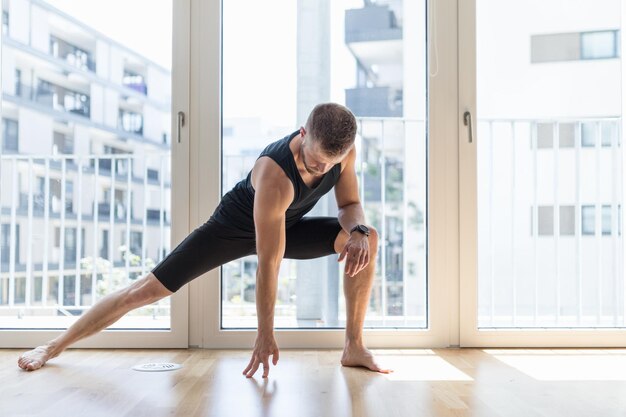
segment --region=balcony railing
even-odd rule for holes
[[[74,45],[51,35],[50,42],[50,54],[53,56],[66,61],[71,65],[84,70],[95,72],[96,68],[96,64],[92,54]]]
[[[15,85],[15,96],[53,108],[57,110],[75,114],[86,117],[90,117],[90,97],[84,94],[76,92],[51,84],[41,85],[37,88],[18,82]]]
[[[346,96],[346,104],[353,112],[358,117],[375,117],[379,118],[396,117],[401,117],[403,113],[403,97],[402,90],[395,89],[383,86],[376,87],[363,87],[345,90]]]
[[[0,221],[2,233],[0,237],[0,308],[21,306],[36,309],[65,308],[85,308],[106,292],[127,285],[133,278],[144,275],[169,251],[170,220],[169,211],[169,183],[164,180],[169,175],[170,153],[154,153],[139,155],[0,155],[0,206]],[[99,169],[99,161],[107,161],[110,167],[123,160],[128,169],[123,175]],[[159,167],[160,181],[149,180],[148,167]],[[104,260],[101,256],[104,243],[109,258]],[[139,253],[128,253],[128,244]],[[144,206],[149,200],[157,206]],[[61,209],[61,201],[65,201],[65,210]],[[64,233],[73,228],[76,232]],[[130,196],[142,196],[139,200]],[[58,204],[51,204],[56,199]]]
[[[624,295],[624,265],[622,228],[623,182],[621,117],[569,118],[544,120],[514,119],[477,120],[477,163],[478,299],[478,324],[480,328],[567,327],[621,327],[625,326]]]

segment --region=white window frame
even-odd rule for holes
[[[626,339],[626,329],[527,329],[477,330],[477,189],[476,178],[476,147],[481,138],[476,136],[477,107],[476,72],[476,0],[464,0],[458,2],[459,10],[459,104],[457,117],[459,152],[460,238],[460,277],[461,291],[460,304],[461,308],[460,325],[461,347],[611,347],[624,346]],[[468,139],[468,128],[464,126],[462,116],[465,111],[470,111],[473,119],[473,140],[471,144]],[[622,74],[622,101],[624,102],[624,87],[626,80]],[[624,33],[622,29],[620,45],[624,44]],[[622,163],[626,163],[626,158],[622,152]],[[626,14],[622,7],[622,22]],[[622,131],[624,131],[624,118],[622,118]]]
[[[428,164],[430,172],[428,178],[428,290],[429,326],[428,330],[400,329],[365,329],[364,342],[372,348],[397,347],[445,347],[458,344],[458,239],[457,148],[458,127],[449,120],[456,120],[457,108],[456,0],[436,0],[437,13],[429,13],[431,19],[437,19],[436,28],[437,49],[436,76],[429,76],[429,121]],[[221,61],[221,0],[192,0],[192,47],[191,84],[198,88],[192,88],[190,127],[191,131],[190,186],[191,222],[197,226],[205,222],[220,201],[221,161]],[[220,268],[215,268],[189,284],[190,290],[190,346],[208,348],[252,348],[257,330],[229,330],[220,328]],[[300,329],[286,330],[276,329],[275,335],[280,348],[342,348],[344,344],[344,329]]]
[[[171,325],[169,330],[106,330],[73,344],[72,348],[145,348],[149,347],[170,348],[188,348],[188,290],[186,286],[171,296]],[[191,0],[173,0],[173,23],[172,102],[171,132],[177,132],[177,112],[189,113],[189,96],[190,34],[189,27],[191,7]],[[172,140],[172,177],[171,197],[172,205],[171,248],[175,247],[177,243],[183,240],[189,232],[189,160],[189,130],[186,125],[181,131],[181,141]],[[60,335],[65,330],[0,330],[0,348],[26,348],[35,347]],[[110,234],[108,239],[114,239]]]

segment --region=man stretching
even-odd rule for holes
[[[374,228],[366,225],[359,197],[355,166],[356,152],[355,148],[356,122],[354,116],[346,107],[332,103],[316,105],[303,128],[269,145],[261,153],[251,171],[224,196],[210,218],[190,234],[143,278],[102,298],[61,335],[45,344],[23,354],[17,362],[25,370],[36,370],[77,341],[107,328],[131,310],[150,304],[170,295],[195,278],[223,264],[248,255],[257,254],[256,299],[258,330],[252,357],[243,374],[251,378],[262,364],[264,377],[268,376],[270,355],[275,366],[278,362],[279,350],[274,337],[273,323],[279,268],[283,258],[310,259],[339,253],[339,262],[345,259],[344,278],[347,316],[345,344],[341,360],[343,366],[360,366],[382,373],[391,372],[380,367],[363,343],[362,331],[375,271],[378,235]],[[324,195],[334,187],[338,206],[338,217],[304,217]]]

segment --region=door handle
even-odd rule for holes
[[[473,140],[472,125],[471,113],[469,111],[465,111],[464,115],[463,116],[464,125],[468,127],[468,131],[469,143],[472,143]]]
[[[183,126],[184,128],[185,122],[185,115],[183,111],[179,111],[178,113],[177,128],[177,142],[180,143],[181,141],[181,130]]]

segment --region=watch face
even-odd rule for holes
[[[364,225],[359,225],[358,227],[360,231],[367,235],[369,235],[369,228],[368,228]]]

